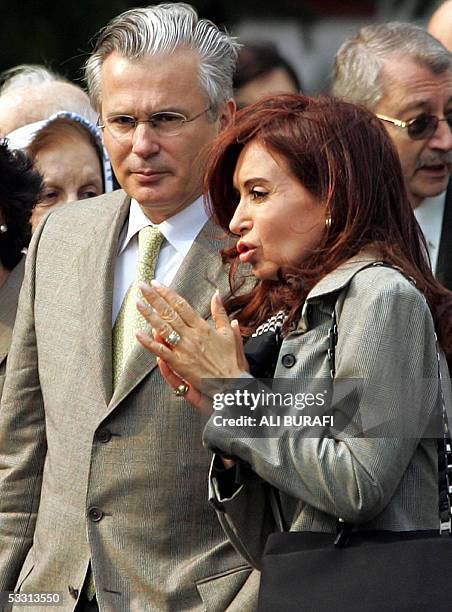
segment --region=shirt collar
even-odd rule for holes
[[[429,246],[429,250],[438,248],[440,238],[442,221],[444,214],[446,195],[446,191],[437,196],[429,198],[425,198],[414,210],[416,218],[423,232]]]
[[[118,255],[122,253],[133,238],[141,229],[149,225],[158,227],[161,232],[174,249],[183,256],[187,254],[193,242],[207,221],[208,216],[204,207],[203,196],[200,196],[191,204],[176,214],[161,223],[157,225],[152,223],[149,218],[145,215],[140,205],[135,199],[131,199],[128,221],[127,231],[123,239],[120,240],[120,246],[118,251]]]

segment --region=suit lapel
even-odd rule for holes
[[[82,315],[84,322],[85,346],[90,356],[90,374],[97,381],[103,398],[107,406],[112,394],[112,313],[113,291],[115,264],[120,234],[128,215],[130,203],[130,199],[121,192],[116,192],[119,205],[112,215],[99,215],[102,219],[92,228],[89,242],[79,255],[77,265],[78,277]]]
[[[437,266],[436,275],[439,281],[449,289],[452,290],[452,179],[449,183],[449,187],[446,196],[445,206],[442,227]]]
[[[228,280],[222,264],[219,252],[225,245],[222,230],[215,226],[212,221],[208,221],[194,242],[177,273],[171,285],[182,296],[192,305],[203,318],[208,318],[210,314],[210,300],[217,287],[223,295],[228,292]],[[144,377],[156,367],[156,357],[137,343],[128,359],[108,408],[108,414],[142,381]]]

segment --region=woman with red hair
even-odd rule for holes
[[[336,99],[286,95],[264,100],[238,113],[235,125],[221,134],[212,148],[206,179],[210,208],[219,225],[239,239],[223,256],[231,265],[231,295],[224,305],[217,293],[212,300],[213,326],[202,320],[183,298],[157,283],[143,287],[144,302],[138,308],[154,328],[154,338],[140,333],[140,342],[158,356],[161,373],[175,392],[208,416],[203,442],[217,454],[212,471],[211,496],[232,542],[258,568],[265,538],[275,525],[267,500],[268,483],[279,492],[284,520],[295,531],[335,532],[338,518],[362,528],[407,531],[438,527],[437,436],[443,401],[451,402],[445,355],[452,357],[451,311],[452,295],[432,277],[425,242],[407,198],[398,157],[380,121],[367,111]],[[244,268],[252,270],[257,282],[246,294],[236,289]],[[248,469],[248,477],[237,482],[235,464]]]

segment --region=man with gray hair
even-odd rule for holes
[[[353,103],[367,107],[384,123],[398,151],[409,197],[426,239],[434,273],[445,286],[452,290],[452,183],[449,179],[452,168],[452,55],[444,46],[423,29],[412,24],[393,22],[363,27],[357,35],[343,43],[336,55],[333,88],[333,94]]]
[[[88,96],[82,88],[70,82],[62,76],[41,65],[24,64],[12,68],[3,72],[0,76],[1,85],[0,92],[0,135],[5,135],[25,125],[46,119],[53,114],[62,110],[76,113],[95,123],[97,116],[90,103]]]
[[[253,610],[256,593],[255,574],[228,542],[206,497],[210,456],[201,443],[204,420],[184,402],[185,384],[171,392],[161,377],[154,357],[136,341],[136,334],[146,323],[136,309],[140,282],[155,280],[173,286],[207,319],[211,298],[216,288],[225,293],[229,284],[218,253],[225,243],[220,231],[207,217],[202,202],[202,174],[206,145],[231,122],[234,110],[232,79],[237,51],[235,41],[185,4],[175,3],[130,10],[117,17],[102,30],[86,67],[86,77],[114,170],[123,190],[52,211],[36,232],[31,245],[7,372],[0,414],[0,591],[59,593],[63,611],[97,610],[133,612],[177,610]],[[170,347],[181,339],[173,330],[164,337]]]

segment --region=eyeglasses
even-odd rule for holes
[[[184,125],[197,119],[206,113],[210,110],[210,106],[190,119],[180,113],[167,111],[154,113],[148,119],[140,120],[133,116],[127,115],[115,115],[107,117],[104,121],[99,117],[97,125],[100,129],[107,128],[111,135],[116,138],[123,140],[131,139],[135,130],[140,123],[148,123],[159,136],[177,136],[182,130]]]
[[[441,119],[434,115],[423,114],[406,122],[379,114],[375,115],[380,119],[389,122],[402,129],[406,129],[409,137],[414,140],[422,140],[431,138],[435,132],[440,121],[446,121],[452,132],[452,111],[445,113],[445,117]]]

